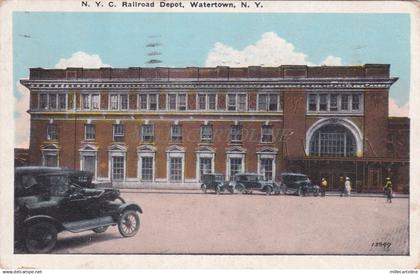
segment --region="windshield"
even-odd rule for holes
[[[215,175],[215,180],[220,181],[224,181],[224,175]]]

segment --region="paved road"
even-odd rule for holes
[[[60,234],[55,253],[107,253],[170,254],[327,254],[408,254],[408,198],[394,199],[392,204],[385,204],[385,198],[373,197],[312,197],[249,195],[203,194],[197,191],[142,191],[122,193],[125,199],[138,202],[145,212],[141,216],[141,227],[139,233],[133,238],[122,238],[114,226],[101,235],[89,232],[76,234],[66,233]],[[375,243],[391,243],[391,247],[375,246]]]

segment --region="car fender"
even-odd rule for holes
[[[128,203],[125,203],[119,206],[119,210],[118,208],[119,213],[121,213],[126,210],[134,210],[140,212],[138,213],[143,213],[143,212],[140,206],[135,203],[131,202],[126,202]]]
[[[34,215],[36,216],[32,216],[24,220],[23,224],[26,227],[35,223],[40,222],[42,221],[51,223],[56,226],[57,230],[60,231],[64,230],[64,228],[61,222],[55,218],[52,217],[47,215]]]

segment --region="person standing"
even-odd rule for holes
[[[393,195],[392,186],[392,182],[390,178],[388,177],[387,176],[386,181],[384,188],[384,191],[387,198],[386,202],[392,203],[392,193]]]
[[[323,177],[321,180],[320,186],[321,188],[321,197],[325,197],[326,193],[326,191],[328,184],[327,180]]]
[[[348,177],[346,177],[346,180],[344,184],[345,188],[345,194],[346,196],[350,196],[351,192],[351,185],[350,178]]]

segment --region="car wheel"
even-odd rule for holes
[[[228,186],[228,190],[231,195],[232,193],[233,195],[234,191],[233,187],[230,186],[229,188]]]
[[[122,214],[118,223],[118,227],[120,234],[124,237],[133,237],[138,231],[140,227],[140,220],[138,215],[136,211],[132,210],[127,210],[122,213]]]
[[[319,196],[319,190],[314,190],[313,195],[315,197]]]
[[[239,193],[244,194],[245,192],[245,188],[242,184],[238,184],[237,186],[236,184],[236,189]]]
[[[216,194],[218,194],[218,196],[221,192],[221,188],[218,184],[218,186],[216,186]]]
[[[95,228],[92,230],[96,233],[101,233],[105,232],[108,228],[110,226],[103,226]]]
[[[272,190],[273,189],[269,186],[268,185],[265,189],[265,193],[267,196],[271,194]]]
[[[297,194],[299,195],[297,196],[305,196],[303,195],[303,191],[302,187],[299,187],[298,190]]]
[[[56,227],[52,224],[47,222],[39,222],[34,224],[33,224],[28,227],[26,232],[25,243],[26,250],[30,253],[48,253],[52,251],[55,246],[57,239],[57,231]]]
[[[282,194],[285,194],[283,195],[287,194],[287,186],[284,184],[283,183],[280,187]]]
[[[202,193],[206,193],[207,192],[207,188],[205,184],[202,184],[201,186],[201,190],[204,192]]]

